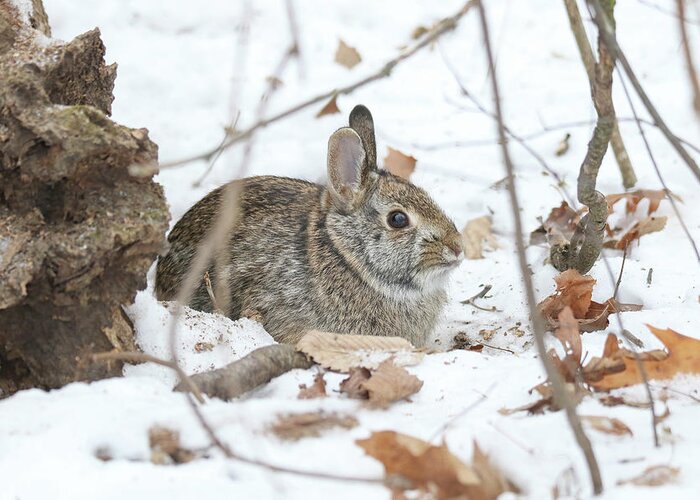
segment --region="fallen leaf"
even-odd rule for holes
[[[407,340],[399,337],[392,337],[365,335],[353,335],[322,332],[313,330],[305,334],[296,345],[296,349],[311,357],[315,362],[328,369],[346,373],[352,368],[361,367],[376,369],[385,360],[391,357],[397,366],[408,366],[417,364],[424,358],[424,353],[416,350]]]
[[[331,97],[331,98],[324,106],[314,117],[319,118],[326,115],[335,114],[339,113],[340,111],[337,105],[337,93]]]
[[[624,250],[629,244],[647,234],[663,230],[666,224],[667,218],[666,216],[652,217],[650,216],[638,221],[618,240],[611,239],[605,242],[604,246],[620,250]]]
[[[638,355],[649,380],[667,380],[680,373],[695,374],[700,374],[700,340],[685,336],[670,329],[663,330],[647,325],[650,330],[664,345],[668,352],[657,350],[642,352]],[[626,349],[620,349],[616,342],[610,342],[612,336],[608,335],[602,359],[608,359],[623,364],[624,368],[616,373],[606,374],[596,381],[591,381],[590,385],[596,390],[605,391],[637,384],[642,382],[634,353]],[[601,358],[593,358],[588,364],[596,362]]]
[[[367,381],[371,376],[370,370],[363,368],[351,368],[349,372],[349,376],[340,382],[340,392],[348,395],[348,397],[355,399],[368,399],[369,397],[368,391],[363,387],[363,383]]]
[[[666,465],[657,465],[646,468],[639,476],[629,479],[617,481],[617,485],[631,484],[639,486],[661,486],[675,481],[680,472],[680,469]]]
[[[373,432],[369,438],[355,441],[358,445],[364,449],[367,454],[378,460],[384,465],[387,478],[394,476],[405,478],[409,483],[394,481],[394,489],[403,490],[417,489],[425,493],[431,493],[431,498],[444,499],[453,498],[494,499],[504,492],[518,492],[517,488],[505,478],[489,461],[474,442],[473,466],[467,465],[451,452],[445,444],[437,446],[413,437],[391,431]]]
[[[360,63],[362,59],[358,51],[354,48],[346,44],[343,40],[339,40],[339,44],[335,54],[335,62],[349,69],[353,68],[355,66]]]
[[[633,192],[606,195],[606,199],[609,207],[609,212],[612,212],[612,208],[616,203],[622,199],[626,199],[626,205],[625,210],[627,214],[634,213],[636,210],[639,203],[644,199],[649,199],[649,206],[647,212],[648,216],[657,210],[662,200],[666,197],[666,193],[662,190],[651,190],[641,189]],[[676,200],[681,201],[679,197],[670,193]]]
[[[575,360],[577,364],[580,363],[582,352],[582,345],[578,322],[574,317],[572,310],[568,305],[558,315],[559,326],[555,332],[554,335],[560,342],[564,348],[566,355],[571,356]]]
[[[571,136],[570,133],[566,133],[564,137],[560,142],[557,147],[555,151],[555,155],[559,157],[559,156],[563,156],[569,149],[569,140]]]
[[[318,412],[312,412],[282,415],[268,428],[281,439],[295,441],[303,438],[312,437],[317,437],[327,430],[339,427],[339,428],[350,429],[356,427],[358,423],[357,419],[351,415],[344,415],[336,413],[328,413],[322,411]]]
[[[597,430],[604,433],[616,435],[624,435],[626,434],[632,436],[633,434],[630,428],[619,419],[602,416],[580,416],[581,420],[587,423]]]
[[[388,153],[384,160],[384,168],[394,175],[402,178],[408,180],[413,172],[415,171],[415,167],[417,159],[413,157],[387,146]]]
[[[372,373],[370,379],[361,383],[361,387],[367,391],[369,402],[374,405],[382,407],[386,406],[390,403],[407,398],[420,390],[423,386],[423,382],[403,368],[395,365],[390,358],[380,364],[377,370]]]
[[[568,243],[571,239],[575,231],[581,215],[580,213],[570,207],[566,202],[562,202],[560,206],[552,209],[546,220],[543,221],[540,227],[533,231],[530,236],[530,245],[548,243],[552,245]]]
[[[155,426],[150,428],[148,432],[149,444],[151,451],[151,462],[158,465],[180,464],[188,462],[196,458],[197,454],[193,451],[181,447],[179,432],[165,427]]]
[[[609,394],[598,398],[598,401],[602,404],[606,406],[616,406],[623,405],[632,407],[637,408],[649,408],[651,404],[647,401],[642,402],[629,400],[622,397]]]
[[[497,240],[492,233],[492,221],[490,216],[482,216],[471,220],[467,223],[462,231],[462,237],[465,247],[465,255],[467,259],[479,259],[483,258],[483,243],[485,242],[492,251],[498,248]]]
[[[597,280],[589,276],[582,276],[576,269],[570,269],[555,277],[556,287],[556,292],[538,304],[538,308],[546,320],[549,328],[555,331],[559,326],[558,315],[566,306],[570,307],[582,331],[594,331],[606,328],[609,322],[608,318],[611,313],[641,310],[642,306],[635,304],[622,304],[612,298],[603,303],[599,303],[591,300],[593,287]]]
[[[298,399],[310,399],[326,397],[326,383],[324,379],[324,372],[318,372],[314,377],[314,381],[312,385],[308,387],[304,384],[301,384],[299,387]]]

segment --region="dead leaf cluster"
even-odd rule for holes
[[[506,478],[490,461],[475,442],[472,463],[467,465],[451,452],[445,444],[436,446],[414,437],[392,431],[373,432],[369,438],[356,441],[358,445],[364,449],[366,453],[379,461],[384,465],[386,477],[385,481],[397,497],[405,492],[417,490],[422,494],[436,499],[465,498],[478,500],[494,499],[504,492],[518,492],[517,487]]]
[[[366,336],[358,335],[344,335],[315,331],[310,331],[298,342],[296,348],[327,369],[350,374],[347,378],[341,382],[340,391],[351,398],[367,400],[372,406],[384,407],[393,402],[407,398],[421,389],[423,382],[401,366],[417,364],[424,356],[424,352],[418,352],[407,340],[397,337]],[[301,387],[299,398],[322,397],[326,396],[324,379],[319,373],[311,387]]]
[[[555,277],[556,287],[556,292],[538,304],[538,309],[543,315],[550,329],[555,330],[560,326],[558,316],[566,307],[570,307],[574,317],[577,321],[580,329],[584,331],[592,331],[605,329],[609,322],[608,318],[610,314],[618,312],[635,311],[641,310],[642,306],[634,304],[622,304],[611,298],[603,303],[592,301],[592,293],[596,280],[589,276],[582,276],[576,269],[569,269]]]

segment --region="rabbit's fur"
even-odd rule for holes
[[[216,263],[208,269],[213,283],[225,278],[230,293],[228,315],[235,320],[247,309],[260,312],[265,329],[278,341],[294,342],[307,331],[313,329],[342,333],[401,336],[418,346],[424,345],[435,326],[446,301],[445,285],[449,274],[462,260],[462,239],[455,226],[424,191],[409,182],[377,168],[373,120],[365,106],[357,106],[350,115],[350,127],[338,129],[328,141],[328,186],[288,178],[265,176],[234,181],[239,186],[239,215],[226,246],[222,276],[216,276]],[[169,236],[170,250],[157,264],[156,292],[159,300],[173,300],[199,245],[214,222],[225,186],[211,192],[191,208],[175,226]],[[190,304],[195,309],[211,311],[212,304],[203,281],[192,297]],[[407,228],[395,229],[389,226],[388,214],[399,209],[408,215],[410,223]]]

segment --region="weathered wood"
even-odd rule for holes
[[[169,214],[161,188],[149,178],[132,178],[127,171],[130,164],[157,161],[157,147],[148,137],[147,129],[129,129],[109,120],[116,65],[104,65],[105,48],[96,28],[67,43],[46,40],[50,30],[41,0],[33,0],[33,12],[20,12],[10,0],[0,0],[0,186],[0,391],[6,394],[25,387],[57,387],[80,378],[88,380],[121,374],[121,365],[88,363],[86,356],[94,352],[135,349],[130,325],[124,320],[120,305],[132,301],[137,290],[144,287],[146,271],[163,245]]]

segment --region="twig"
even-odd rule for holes
[[[514,167],[511,161],[507,143],[497,79],[494,66],[487,20],[483,2],[479,1],[479,12],[485,48],[491,73],[492,90],[497,118],[498,132],[500,140],[502,153],[509,181],[508,188],[511,204],[512,213],[515,224],[515,239],[520,269],[525,288],[534,333],[539,355],[552,386],[554,399],[558,406],[565,410],[569,424],[580,448],[586,459],[590,473],[594,494],[601,494],[603,487],[599,467],[590,442],[586,436],[572,400],[568,395],[561,376],[555,368],[547,354],[544,339],[544,327],[542,318],[537,309],[534,290],[526,259],[520,208],[515,182]]]
[[[497,384],[495,381],[486,391],[485,393],[480,393],[480,397],[441,425],[427,440],[428,442],[432,442],[437,438],[443,435],[447,430],[450,427],[459,419],[466,415],[486,400]]]
[[[677,13],[662,7],[659,5],[647,0],[636,0],[642,5],[648,7],[668,16],[672,17],[677,18],[679,17]],[[693,19],[684,19],[685,24],[686,23],[700,26],[700,21]]]
[[[653,395],[651,390],[647,373],[644,365],[635,347],[639,347],[641,341],[625,329],[620,311],[615,310],[615,316],[617,320],[619,329],[623,337],[628,343],[635,359],[635,363],[641,377],[646,393],[648,399],[652,425],[652,431],[654,444],[657,448],[659,445],[659,440],[656,425],[658,422],[655,409]],[[604,261],[611,283],[615,280],[613,272],[608,260],[604,257]]]
[[[224,152],[223,146],[229,133],[237,127],[240,116],[240,97],[243,85],[241,83],[244,79],[246,71],[250,32],[250,21],[252,14],[252,6],[250,0],[245,0],[242,4],[241,20],[238,27],[238,34],[232,74],[233,75],[231,92],[230,93],[230,121],[228,125],[224,130],[224,134],[218,146],[215,154],[208,160],[209,164],[199,178],[192,183],[193,187],[199,187],[205,178],[210,174],[218,160]]]
[[[481,307],[474,302],[477,299],[484,298],[488,292],[492,289],[492,285],[488,285],[484,285],[483,289],[473,296],[460,302],[462,304],[469,305],[477,309],[482,310],[488,312],[500,312],[494,305],[490,308]]]
[[[561,176],[551,167],[548,164],[541,155],[528,144],[524,138],[514,133],[511,129],[506,126],[505,133],[513,139],[523,147],[542,167],[546,171],[556,180],[558,185],[562,191],[570,206],[576,207],[575,201],[564,187],[566,183]],[[439,51],[448,70],[452,75],[459,88],[462,95],[471,101],[478,111],[491,118],[496,121],[496,115],[492,112],[486,109],[477,99],[465,86],[456,70],[442,50]]]
[[[611,22],[605,14],[598,0],[587,0],[595,11],[594,21],[598,27],[603,40],[609,51],[621,65],[635,90],[655,123],[683,160],[687,165],[696,178],[700,183],[700,168],[693,158],[689,154],[677,138],[670,130],[650,100],[640,83],[620,46],[617,42]]]
[[[593,52],[588,40],[578,7],[575,0],[564,0],[565,7],[569,18],[570,26],[579,50],[580,55],[591,85],[594,85],[595,77],[595,60]],[[626,189],[632,188],[636,183],[637,179],[628,154],[619,130],[617,120],[615,120],[610,138],[610,142],[620,171],[622,175],[623,185]]]
[[[260,460],[244,457],[234,452],[227,444],[220,440],[218,436],[208,421],[204,416],[200,407],[196,405],[194,401],[188,397],[188,400],[194,413],[200,424],[212,442],[227,458],[251,465],[258,466],[274,472],[287,473],[311,478],[375,484],[383,484],[383,479],[379,478],[348,476],[343,476],[327,473],[301,470],[272,464]]]
[[[299,78],[303,79],[305,75],[305,70],[300,39],[297,19],[295,10],[293,0],[286,0],[286,8],[291,37],[292,39],[292,44],[299,74]]]
[[[212,286],[208,270],[204,274],[204,282],[206,290],[212,303],[212,310],[215,312],[223,315],[223,311],[219,308]]]
[[[693,95],[693,106],[697,115],[700,117],[700,84],[694,64],[686,27],[685,4],[685,0],[676,0],[677,11],[679,24],[679,30],[687,69],[691,88]]]
[[[613,294],[613,299],[617,299],[617,294],[620,286],[623,274],[625,262],[626,262],[628,245],[626,245],[623,250],[623,258],[618,276],[615,286]]]
[[[620,78],[621,83],[631,110],[635,119],[641,137],[643,141],[648,155],[667,198],[670,202],[673,210],[692,248],[696,256],[698,263],[700,263],[700,251],[683,218],[677,205],[675,198],[669,189],[654,156],[638,116],[633,100],[632,100],[626,84],[624,78]]]
[[[647,274],[647,276],[646,281],[647,285],[651,285],[652,283],[653,268],[650,268]]]
[[[612,75],[615,61],[602,39],[602,35],[599,31],[598,42],[598,61],[594,65],[593,78],[589,80],[593,102],[597,115],[597,121],[583,161],[580,168],[577,184],[577,192],[578,200],[588,207],[588,213],[581,218],[570,241],[551,246],[550,261],[560,272],[573,268],[584,274],[590,270],[599,256],[601,251],[604,237],[604,229],[608,214],[608,206],[604,195],[596,190],[597,176],[610,141],[615,122],[615,113],[612,97]],[[607,0],[606,11],[612,20],[614,1]]]
[[[205,402],[201,392],[197,386],[178,364],[171,361],[161,359],[145,353],[137,352],[120,352],[114,351],[110,352],[97,353],[92,355],[92,360],[96,362],[101,361],[108,361],[115,360],[133,363],[144,363],[149,362],[170,368],[174,370],[187,390],[192,393],[200,404]]]
[[[297,113],[309,107],[327,100],[334,96],[341,95],[347,95],[368,84],[389,77],[396,66],[397,66],[414,55],[422,49],[430,45],[441,36],[455,28],[462,17],[473,7],[477,0],[469,0],[460,10],[453,15],[440,20],[421,40],[404,50],[397,56],[387,62],[377,71],[349,85],[336,89],[332,89],[301,102],[285,110],[267,118],[257,121],[247,129],[231,134],[221,148],[226,149],[239,142],[246,139],[258,130]],[[159,165],[161,169],[177,167],[199,160],[209,160],[218,152],[219,146],[202,153],[178,160]]]

